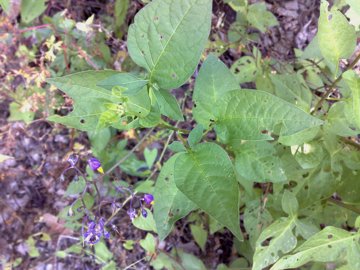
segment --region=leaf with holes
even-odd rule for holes
[[[217,134],[222,141],[226,143],[234,142],[238,142],[242,140],[273,140],[271,134],[283,136],[291,135],[312,127],[320,126],[323,122],[319,119],[313,117],[291,104],[266,92],[255,90],[237,90],[226,93],[217,103],[214,109],[216,117],[215,122],[215,127]]]
[[[216,57],[212,55],[209,55],[202,65],[195,83],[193,98],[194,102],[193,114],[196,121],[206,127],[213,121],[215,117],[213,113],[214,109],[214,105],[218,99],[220,99],[226,92],[240,88],[238,83],[228,68]]]
[[[239,174],[245,178],[250,181],[257,182],[282,182],[287,180],[284,170],[282,168],[281,160],[277,155],[274,147],[271,143],[264,141],[249,141],[243,143],[239,145],[235,148],[236,152],[235,165],[236,170]]]
[[[236,180],[233,166],[227,152],[218,145],[213,143],[204,143],[196,145],[191,151],[185,153],[180,153],[175,163],[174,177],[176,185],[184,194],[200,208],[220,223],[227,227],[238,239],[242,239],[242,235],[240,231],[239,206],[239,188]]]
[[[160,240],[165,239],[172,229],[176,221],[182,218],[192,211],[196,209],[196,205],[185,196],[176,186],[174,180],[174,166],[175,162],[179,155],[179,153],[169,159],[163,166],[160,173],[155,185],[154,198],[156,202],[154,205],[154,218],[159,236]]]
[[[212,10],[212,0],[154,0],[143,8],[135,17],[135,22],[130,26],[128,36],[128,43],[129,53],[134,62],[148,70],[150,82],[156,82],[163,89],[167,89],[176,88],[182,85],[193,73],[199,61],[209,35]]]
[[[345,230],[333,227],[327,227],[310,238],[293,252],[293,255],[287,255],[280,259],[270,270],[279,270],[298,267],[310,262],[332,262],[344,259],[352,266],[352,269],[360,269],[360,242],[359,244],[360,234],[346,231]]]
[[[232,64],[231,69],[232,72],[235,76],[238,81],[238,83],[242,83],[255,81],[256,77],[258,73],[258,69],[256,65],[256,63],[253,57],[248,56],[244,56],[239,59]]]
[[[291,251],[296,247],[297,243],[297,239],[293,233],[296,217],[290,218],[282,218],[277,220],[263,231],[258,239],[256,243],[256,247],[254,256],[253,261],[253,266],[252,270],[261,270],[266,267],[276,262],[280,258],[281,254],[285,254]]]
[[[319,47],[322,54],[326,60],[337,67],[338,63],[341,58],[349,58],[355,49],[356,43],[356,33],[354,27],[350,25],[346,17],[338,10],[334,8],[330,11],[328,11],[329,5],[328,1],[323,1],[320,8],[320,17],[318,23],[318,32],[317,34]]]

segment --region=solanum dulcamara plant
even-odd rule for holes
[[[296,50],[295,65],[283,64],[262,57],[258,49],[245,50],[235,73],[206,48],[211,28],[212,0],[153,0],[137,13],[128,31],[127,46],[130,57],[141,69],[131,74],[113,70],[87,71],[47,80],[73,99],[74,110],[66,116],[52,115],[49,120],[88,133],[93,142],[107,141],[109,131],[143,130],[142,134],[165,130],[175,133],[177,140],[165,145],[164,151],[171,151],[171,157],[162,166],[150,193],[144,187],[134,187],[116,178],[112,173],[123,162],[119,156],[107,157],[105,146],[83,159],[88,160],[88,169],[84,173],[77,165],[79,156],[71,156],[68,163],[77,176],[70,184],[68,194],[77,196],[74,202],[67,210],[81,220],[83,242],[91,245],[112,237],[111,221],[121,208],[126,209],[135,227],[151,226],[151,239],[164,240],[173,231],[175,222],[194,212],[201,213],[209,218],[211,233],[221,230],[228,230],[234,235],[234,245],[239,257],[243,257],[246,265],[254,270],[309,269],[323,269],[328,262],[342,270],[360,269],[360,144],[360,77],[354,69],[360,57],[355,51],[360,28],[356,20],[349,20],[334,4],[331,8],[326,0],[321,2],[317,35],[304,51]],[[182,106],[186,101],[176,99],[170,90],[181,88],[185,83],[188,87],[185,97],[192,101],[191,113]],[[107,202],[114,208],[111,217],[102,215],[101,206]],[[192,121],[196,122],[192,130],[178,128],[179,124]],[[350,12],[359,12],[359,4],[348,0]],[[240,15],[250,10],[247,2],[237,8]],[[102,192],[106,183],[110,197]],[[254,86],[247,90],[241,86],[245,83]]]

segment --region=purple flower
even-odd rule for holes
[[[152,194],[145,194],[143,198],[144,202],[148,205],[152,205],[154,202],[154,198]]]
[[[76,164],[79,158],[77,155],[73,154],[71,155],[70,155],[67,161],[69,162],[71,167],[74,167]]]
[[[83,234],[84,242],[86,242],[88,244],[93,245],[99,242],[102,236],[103,237],[106,239],[109,239],[110,235],[108,231],[105,228],[105,220],[102,218],[101,217],[98,223],[97,223],[93,221],[89,222],[87,231],[84,233]]]
[[[130,208],[127,212],[127,213],[129,216],[132,222],[137,216],[137,213],[135,209],[134,208]]]
[[[90,168],[94,171],[97,171],[103,174],[104,172],[101,166],[101,163],[97,158],[93,157],[89,159],[88,160],[88,164]]]

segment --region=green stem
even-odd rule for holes
[[[346,204],[331,197],[328,200],[329,203],[333,204],[346,209],[354,212],[360,215],[360,209],[355,207],[356,206]]]
[[[168,123],[164,121],[162,123],[158,125],[160,127],[172,130],[178,132],[185,134],[189,134],[191,132],[188,130],[179,128],[175,126],[173,126]]]

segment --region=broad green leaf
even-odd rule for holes
[[[338,187],[336,191],[337,193],[340,197],[342,201],[342,202],[352,204],[360,204],[360,170],[356,171],[348,170],[350,169],[345,169],[342,176],[341,182]]]
[[[282,218],[277,220],[263,231],[258,239],[256,243],[256,248],[253,260],[253,266],[252,270],[261,270],[266,267],[272,264],[278,260],[282,254],[285,254],[291,251],[296,247],[297,243],[297,239],[293,233],[296,218]],[[268,245],[265,245],[263,242],[270,238]]]
[[[76,195],[82,193],[85,188],[86,184],[86,182],[84,178],[82,177],[80,177],[77,179],[72,180],[68,187],[67,188],[65,195],[68,196]]]
[[[323,160],[325,156],[323,145],[317,141],[313,141],[313,142],[302,144],[304,145],[298,146],[292,146],[291,149],[292,153],[299,164],[303,169],[309,169],[314,168],[320,165]]]
[[[191,131],[188,137],[188,142],[190,147],[192,147],[194,146],[201,141],[203,134],[203,130],[204,130],[202,125],[200,124],[199,124]]]
[[[239,188],[236,180],[233,166],[229,157],[225,150],[218,145],[213,143],[203,143],[197,145],[190,151],[186,153],[180,153],[175,162],[174,178],[177,187],[192,201],[209,215],[228,228],[238,239],[242,239],[239,221]]]
[[[299,205],[295,195],[289,191],[287,190],[285,190],[283,195],[282,198],[282,208],[284,212],[291,216],[295,216],[297,213]]]
[[[325,131],[334,134],[345,137],[348,136],[355,136],[360,133],[359,132],[356,128],[354,121],[350,121],[353,119],[347,119],[346,111],[352,111],[352,109],[349,103],[348,102],[340,101],[341,102],[337,102],[331,106],[324,127]]]
[[[181,261],[181,265],[182,267],[178,270],[182,269],[191,270],[205,270],[207,269],[201,260],[195,256],[191,254],[185,252],[181,250],[178,250],[178,256],[180,257]]]
[[[168,147],[171,151],[176,152],[174,153],[186,151],[186,149],[183,144],[179,141],[175,141],[168,146]]]
[[[155,82],[163,89],[167,89],[176,88],[182,85],[193,73],[198,63],[208,37],[210,29],[212,10],[212,0],[154,0],[143,8],[135,17],[135,22],[130,26],[128,36],[128,45],[129,53],[134,62],[148,70],[150,74],[149,78],[152,83]]]
[[[94,247],[96,256],[95,257],[99,263],[103,263],[108,261],[112,259],[113,257],[113,253],[111,252],[103,241],[101,241],[94,245]]]
[[[256,241],[263,230],[270,225],[273,219],[270,213],[267,209],[262,206],[262,202],[259,200],[252,200],[254,201],[247,202],[244,214],[244,224],[246,231],[249,236],[249,240],[252,247],[254,250],[256,245]]]
[[[352,263],[352,269],[360,269],[360,262],[359,258],[360,254],[360,246],[359,242],[360,238],[359,234],[352,233],[335,227],[327,227],[315,235],[314,235],[294,251],[292,255],[285,256],[278,261],[270,270],[279,270],[298,267],[309,262],[334,262],[346,258],[347,261]]]
[[[33,20],[43,13],[45,10],[47,6],[45,4],[45,0],[22,0],[21,3],[21,18],[22,22],[27,23],[31,22]]]
[[[216,57],[212,55],[209,55],[202,65],[196,80],[193,97],[194,104],[193,115],[197,123],[202,124],[206,128],[213,121],[215,117],[213,113],[214,109],[214,105],[218,99],[222,97],[226,92],[240,88],[238,83],[228,68]]]
[[[251,5],[248,7],[248,11],[247,18],[249,22],[250,25],[258,29],[262,32],[266,32],[267,28],[278,25],[278,22],[275,16],[271,12],[267,10],[266,5],[264,2],[260,2]]]
[[[137,228],[146,231],[152,231],[156,233],[157,232],[156,228],[155,223],[152,212],[148,209],[145,209],[146,213],[147,211],[147,216],[146,218],[144,217],[140,214],[132,221],[133,225]]]
[[[326,1],[322,1],[320,9],[320,17],[318,23],[318,31],[317,35],[318,39],[318,43],[322,54],[326,60],[337,67],[340,59],[345,58],[349,58],[355,49],[356,43],[356,35],[354,27],[350,24],[346,18],[340,11],[333,8],[330,12],[328,9],[330,4]]]
[[[311,141],[316,137],[320,130],[320,127],[318,126],[310,128],[306,129],[305,129],[297,133],[287,136],[281,136],[279,139],[279,143],[280,143],[287,146],[300,145],[301,145],[307,142]]]
[[[116,73],[101,81],[99,81],[97,85],[104,88],[108,90],[112,90],[113,87],[118,86],[124,88],[123,93],[121,94],[128,95],[134,95],[138,93],[148,82],[149,81],[141,78],[140,78],[133,74],[129,73]]]
[[[271,80],[275,87],[275,95],[295,105],[308,113],[310,111],[312,95],[306,83],[300,75],[295,73],[296,74],[278,74],[270,76]]]
[[[243,56],[233,63],[231,67],[231,70],[234,75],[239,83],[242,83],[255,81],[258,71],[258,67],[257,69],[256,63],[253,57],[247,56]]]
[[[296,234],[301,236],[302,238],[307,239],[308,239],[315,234],[319,232],[319,228],[313,224],[314,223],[308,220],[310,219],[304,219],[300,220],[298,219],[295,221],[296,225]]]
[[[118,117],[119,127],[124,126],[121,122],[121,115],[116,111],[120,103],[124,103],[122,106],[126,113],[141,117],[146,117],[150,111],[150,101],[145,87],[138,93],[132,96],[123,98],[118,91],[110,91],[98,86],[97,83],[116,73],[115,71],[85,71],[62,77],[48,79],[48,82],[56,86],[72,98],[74,102],[74,108],[72,112],[66,116],[51,115],[48,119],[52,121],[85,131],[94,131],[99,127],[99,123],[111,121]]]
[[[346,71],[343,75],[343,77],[350,88],[352,93],[352,101],[353,115],[357,128],[360,129],[360,77],[352,70],[348,70],[350,71]]]
[[[321,125],[323,122],[317,118],[313,117],[291,104],[266,92],[255,90],[237,90],[226,93],[216,104],[215,109],[216,118],[215,121],[217,134],[222,141],[227,143],[244,140],[269,140],[273,139],[271,134],[283,136],[288,136],[309,128]]]
[[[105,128],[97,131],[90,131],[87,133],[90,141],[91,143],[92,149],[94,153],[92,153],[96,156],[99,153],[105,149],[108,143],[111,138],[111,131],[109,128]]]
[[[236,150],[235,167],[237,172],[242,176],[248,180],[255,182],[282,182],[287,180],[285,173],[282,167],[281,161],[277,155],[274,147],[271,143],[264,141],[248,141],[236,146]]]
[[[172,230],[175,222],[185,216],[193,210],[196,209],[196,205],[185,196],[176,186],[174,180],[174,166],[175,162],[179,155],[179,153],[169,159],[163,166],[160,173],[155,185],[154,198],[155,202],[154,207],[154,217],[156,225],[160,240],[164,240]]]
[[[191,224],[190,227],[191,233],[193,236],[195,241],[199,246],[204,253],[205,251],[205,247],[208,235],[208,233],[202,226],[202,225]]]
[[[161,89],[159,90],[155,90],[154,93],[155,94],[160,111],[160,113],[174,120],[183,121],[184,119],[182,112],[177,101],[175,97],[166,90]]]

